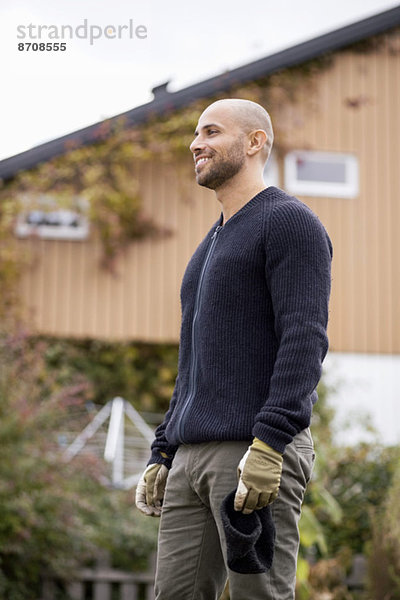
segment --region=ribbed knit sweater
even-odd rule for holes
[[[281,453],[294,436],[309,425],[313,406],[317,398],[316,387],[321,376],[322,362],[328,349],[327,328],[332,246],[326,231],[316,216],[305,204],[275,187],[269,187],[255,196],[222,226],[222,216],[200,244],[188,264],[182,281],[181,296],[182,315],[178,375],[169,409],[162,424],[157,428],[150,463],[165,463],[169,468],[178,445],[211,441],[248,440],[257,437]]]

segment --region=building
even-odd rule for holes
[[[169,93],[166,84],[155,88],[153,101],[123,114],[126,126],[138,128],[155,116],[177,111],[195,101],[213,98],[218,94],[233,96],[241,89],[268,86],[269,97],[274,100],[273,121],[278,124],[277,147],[265,174],[267,183],[277,185],[299,197],[317,213],[331,236],[334,247],[333,282],[329,331],[331,354],[326,365],[334,364],[346,381],[357,373],[355,387],[343,386],[337,402],[348,411],[357,397],[355,421],[359,419],[359,405],[364,404],[376,413],[374,422],[391,443],[400,438],[400,420],[396,418],[399,396],[395,389],[395,373],[399,371],[400,335],[399,301],[400,293],[400,248],[397,242],[397,230],[400,219],[400,179],[398,173],[400,149],[400,6],[173,93]],[[23,282],[22,294],[38,331],[51,335],[141,340],[150,342],[177,341],[179,329],[179,286],[185,265],[192,251],[220,213],[212,192],[198,187],[188,178],[184,192],[172,166],[155,160],[134,166],[146,212],[173,232],[168,238],[133,243],[118,260],[117,276],[98,268],[100,245],[94,236],[87,237],[83,225],[80,240],[70,238],[68,222],[62,228],[64,239],[52,239],[51,223],[44,227],[40,238],[20,240],[22,244],[29,245],[35,259]],[[65,152],[69,147],[96,143],[101,125],[96,124],[0,162],[0,176],[5,180]],[[190,156],[179,161],[190,163]]]

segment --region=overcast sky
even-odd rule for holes
[[[219,0],[205,0],[190,4],[181,0],[148,0],[142,1],[110,0],[0,0],[0,48],[2,60],[2,83],[0,121],[0,159],[7,157],[100,120],[120,113],[151,100],[151,87],[171,79],[170,89],[175,90],[326,32],[399,5],[387,0],[278,0]],[[65,52],[18,50],[18,43],[35,43],[66,41]],[[102,38],[94,40],[77,38],[75,32],[78,26],[83,37],[92,28],[95,36],[102,27]],[[62,25],[66,26],[64,40],[56,40]],[[42,28],[42,40],[37,39],[39,24]],[[103,34],[107,25],[109,38]],[[137,36],[134,29],[142,25]],[[75,39],[68,39],[70,30]]]

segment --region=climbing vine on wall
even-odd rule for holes
[[[44,195],[55,198],[58,206],[77,208],[76,200],[83,197],[88,201],[90,221],[96,230],[103,247],[103,265],[111,269],[118,255],[131,241],[171,233],[144,212],[142,204],[142,191],[134,174],[143,162],[153,160],[173,163],[174,174],[182,184],[182,197],[184,197],[185,184],[193,174],[188,150],[199,115],[209,103],[222,97],[240,97],[256,101],[267,107],[272,117],[275,131],[275,153],[279,156],[288,150],[297,132],[301,130],[308,111],[320,110],[314,89],[320,72],[331,67],[338,52],[324,55],[300,65],[278,71],[251,83],[233,85],[230,91],[190,103],[183,109],[175,110],[172,106],[160,115],[149,115],[147,122],[135,128],[127,125],[123,118],[107,120],[98,125],[95,134],[96,141],[89,145],[77,147],[66,145],[64,154],[21,174],[0,188],[0,228],[2,234],[21,210],[21,201],[33,207]],[[399,52],[400,29],[346,47],[343,52],[387,52],[391,54]],[[7,266],[6,273],[0,276],[12,278],[15,267],[11,243],[5,243],[3,234],[0,248],[0,257]]]
[[[77,211],[88,210],[88,218],[102,244],[102,265],[112,270],[119,253],[133,241],[155,236],[163,236],[173,233],[145,213],[142,203],[142,194],[136,174],[142,164],[149,160],[173,163],[174,172],[182,185],[182,198],[184,194],[185,183],[193,178],[193,167],[188,149],[200,114],[209,103],[222,97],[240,97],[256,101],[267,107],[272,116],[275,130],[275,149],[277,153],[285,148],[287,132],[296,126],[296,111],[292,109],[298,101],[307,80],[308,99],[312,97],[310,91],[314,77],[320,70],[330,64],[330,58],[322,58],[298,67],[278,72],[256,82],[234,86],[231,91],[193,102],[183,109],[166,111],[161,115],[150,115],[147,122],[135,128],[127,126],[122,118],[105,121],[96,129],[97,142],[77,147],[67,143],[64,153],[30,170],[18,173],[15,177],[0,188],[0,201],[4,208],[0,211],[1,227],[10,229],[20,211],[43,207],[43,198],[53,198],[58,207]],[[9,258],[8,277],[12,276],[12,262]],[[86,199],[87,209],[78,201],[82,198]],[[12,245],[6,244],[0,251],[4,253]]]

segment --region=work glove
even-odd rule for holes
[[[138,483],[136,490],[135,502],[138,509],[146,515],[151,516],[160,517],[161,513],[163,499],[169,470],[164,464],[155,463],[147,466]]]
[[[278,494],[280,483],[282,470],[283,458],[282,454],[278,452],[257,438],[254,438],[253,442],[241,460],[238,467],[238,476],[239,480],[234,500],[234,510],[241,511],[245,514],[250,514],[255,510],[263,508],[274,501]]]

